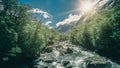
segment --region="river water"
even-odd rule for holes
[[[89,63],[95,63],[97,66],[97,64],[101,64],[101,67],[96,67],[98,68],[102,68],[102,65],[105,65],[103,64],[108,65],[103,68],[120,68],[120,65],[114,62],[113,62],[110,60],[100,56],[97,54],[93,52],[87,51],[86,51],[82,48],[76,45],[71,44],[68,42],[61,42],[58,44],[56,44],[52,46],[52,51],[41,54],[41,57],[34,62],[37,63],[34,67],[39,68],[97,68],[95,67],[86,67],[87,63],[86,65],[86,61],[89,61],[87,60],[92,61]]]

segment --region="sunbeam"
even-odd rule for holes
[[[84,12],[82,13],[88,12],[88,11],[93,9],[95,5],[95,1],[91,0],[80,0],[77,6],[79,7],[76,9],[80,9],[77,11]]]
[[[97,2],[93,0],[78,0],[78,2],[75,7],[75,9],[69,11],[61,14],[56,16],[60,16],[71,13],[78,13],[83,14],[91,10],[93,10],[94,7]]]

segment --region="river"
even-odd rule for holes
[[[100,56],[96,53],[89,51],[84,50],[82,47],[75,45],[72,44],[66,41],[67,42],[61,42],[58,44],[52,45],[54,46],[49,46],[46,48],[46,52],[42,53],[41,52],[40,58],[34,61],[34,63],[35,63],[37,64],[33,67],[38,68],[120,68],[120,65],[114,62],[113,62],[107,58]]]

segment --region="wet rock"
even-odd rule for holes
[[[111,68],[111,64],[107,62],[108,63],[104,62],[106,63],[96,62],[98,63],[91,63],[87,64],[86,68]]]
[[[48,68],[48,66],[42,65],[41,65],[37,68]]]
[[[33,68],[48,68],[48,65],[42,62],[38,62],[40,63]]]
[[[73,53],[73,48],[70,48],[68,47],[65,53]]]
[[[63,66],[67,66],[70,62],[68,61],[63,61]]]
[[[86,68],[111,68],[111,66],[112,66],[110,62],[109,62],[103,58],[99,57],[90,57],[92,58],[88,58],[86,61]]]
[[[74,67],[70,64],[65,67],[67,68],[72,68]]]
[[[53,63],[51,62],[55,61],[55,59],[51,57],[49,57],[49,56],[45,58],[44,61],[44,62],[49,63]]]
[[[53,54],[51,53],[45,53],[47,54],[42,54],[40,59],[45,62],[47,63],[51,63],[56,60],[53,56]]]
[[[50,63],[51,63],[55,60],[49,59],[48,59],[43,62]]]
[[[52,52],[53,48],[52,46],[47,46],[44,50],[44,52],[48,52],[48,53]]]

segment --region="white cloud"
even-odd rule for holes
[[[51,29],[53,28],[50,24],[53,22],[51,21],[47,21],[47,22],[42,25],[44,25]]]
[[[52,22],[53,21],[48,21],[44,24],[47,26],[49,26]]]
[[[67,24],[76,23],[81,17],[81,15],[74,15],[70,14],[68,17],[67,19],[66,17],[66,19],[62,21],[57,23],[56,26],[56,27],[60,27],[58,26]]]
[[[29,10],[28,11],[28,12],[33,13],[37,13],[41,15],[45,18],[50,18],[52,16],[50,14],[46,12],[41,10],[38,8],[34,8]]]

